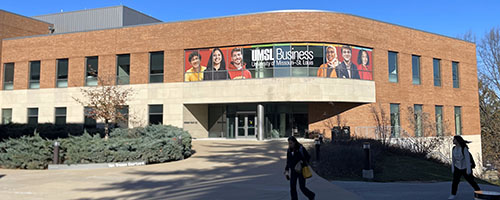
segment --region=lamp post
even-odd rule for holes
[[[53,164],[59,164],[59,142],[57,141],[54,142],[53,157]]]

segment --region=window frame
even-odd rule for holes
[[[463,134],[462,113],[462,107],[460,106],[455,106],[454,108],[454,112],[455,130],[455,135],[461,135]],[[457,109],[458,111],[458,121],[457,120]],[[457,125],[457,121],[458,123]],[[458,130],[457,128],[458,126]]]
[[[148,104],[148,124],[151,124],[151,116],[154,115],[158,115],[161,116],[161,122],[160,124],[163,124],[163,117],[164,109],[163,111],[164,107],[163,104]],[[162,109],[161,115],[159,114],[161,113],[152,113],[151,110],[152,106],[161,106],[161,111]]]
[[[417,55],[412,55],[412,84],[415,85],[420,85],[422,84],[421,77],[421,60],[421,56]],[[418,63],[417,62],[417,66],[415,67],[414,62],[413,63],[414,58],[416,58]],[[417,73],[418,79],[416,79],[415,74],[415,69],[416,67]]]
[[[444,135],[443,126],[444,115],[443,110],[443,106],[441,105],[435,105],[435,114],[436,132],[436,136],[442,136]],[[438,109],[440,112],[440,121],[438,121]]]
[[[54,110],[54,124],[57,125],[66,125],[67,123],[67,107],[55,107]],[[64,117],[64,123],[60,124],[57,123],[58,119],[59,116],[59,118]],[[64,115],[60,114],[58,114],[57,110],[59,109],[64,109]]]
[[[67,58],[63,58],[59,59],[56,59],[56,80],[55,87],[58,88],[66,88],[68,87],[69,73],[69,59]],[[59,79],[59,68],[60,64],[59,61],[64,61],[62,60],[66,60],[67,63],[66,68],[67,73],[66,76],[67,76],[66,79]],[[59,86],[59,81],[65,81],[66,83],[66,87],[63,87]]]
[[[441,66],[441,59],[437,58],[433,58],[433,72],[434,86],[438,87],[442,87],[442,83]],[[436,68],[436,60],[438,65],[437,64],[437,69]],[[436,69],[437,71],[437,73],[436,74]],[[436,76],[437,75],[437,78]]]
[[[1,116],[2,114],[0,124],[4,125],[7,124],[11,124],[12,122],[13,109],[11,108],[2,108],[1,111]],[[10,110],[10,117],[8,121],[10,122],[6,123],[5,124],[4,118],[5,120],[5,111],[8,111],[6,110]]]
[[[14,89],[15,71],[15,63],[11,62],[12,63],[4,63],[3,70],[3,90],[12,90]],[[11,64],[12,68],[12,81],[7,82],[6,79],[6,74],[7,76],[6,70],[8,65],[10,66]],[[6,85],[12,86],[8,88],[7,88]]]
[[[38,125],[39,112],[39,108],[37,107],[28,107],[27,110],[27,124],[31,126],[35,126]],[[34,124],[30,124],[30,118],[36,118],[36,123]],[[36,115],[30,115],[30,110],[33,110],[31,109],[36,109]]]
[[[400,104],[398,103],[390,103],[390,114],[391,132],[391,137],[399,138],[400,137],[401,129],[400,110]],[[393,121],[393,118],[393,114],[396,113],[397,113],[396,119],[395,117]],[[397,112],[393,112],[393,107],[396,108],[397,108]],[[397,126],[395,122],[394,125],[392,121],[397,122]]]
[[[452,62],[452,76],[453,88],[460,88],[460,77],[459,72],[460,72],[459,68],[460,68],[459,62],[453,61]],[[455,76],[456,74],[456,78]]]
[[[116,57],[116,85],[129,85],[130,83],[130,74],[131,62],[131,58],[130,54],[117,54]],[[120,57],[123,57],[121,56],[128,57],[128,78],[125,84],[121,82],[121,77],[125,77],[126,76],[121,76],[119,75],[120,67]]]
[[[96,86],[98,85],[99,67],[99,56],[89,56],[85,57],[85,72],[84,76],[85,82],[85,86]],[[97,69],[95,76],[96,77],[92,76],[95,78],[95,85],[89,85],[89,80],[88,71],[89,59],[94,59],[92,58],[96,58],[97,62],[96,61],[97,65],[96,67]]]
[[[32,60],[34,61],[29,61],[29,65],[28,82],[28,89],[38,89],[40,88],[41,70],[41,61],[39,60]],[[33,66],[34,63],[38,63],[38,80],[32,79],[33,75],[32,76],[33,68],[32,70]],[[38,86],[34,87],[35,85],[32,86],[32,84],[38,83]]]
[[[153,52],[149,52],[149,66],[148,70],[149,78],[148,82],[151,83],[163,83],[164,81],[164,74],[165,68],[164,70],[165,59],[165,55],[164,51],[155,51]],[[153,74],[151,73],[153,65],[152,64],[153,58],[153,54],[160,54],[161,52],[162,64],[162,73],[155,73]],[[156,82],[152,82],[152,76],[156,76],[160,77],[160,74],[162,78],[160,79],[163,81]]]
[[[388,70],[389,82],[394,83],[398,83],[399,81],[399,60],[398,55],[399,53],[395,51],[388,51]],[[391,65],[391,55],[394,55],[395,57],[395,61],[394,65],[395,69],[395,73],[393,73],[390,71]]]

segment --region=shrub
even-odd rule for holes
[[[9,138],[19,138],[23,136],[33,136],[35,131],[39,134],[40,137],[51,140],[59,138],[66,138],[70,136],[78,136],[84,133],[83,124],[75,124],[57,125],[50,123],[39,124],[35,126],[31,125],[11,123],[13,124],[0,125],[0,142]],[[91,135],[103,133],[103,129],[91,129],[86,131],[91,132]]]
[[[57,139],[60,143],[60,152],[61,162],[65,164],[96,163],[133,161],[142,160],[149,164],[154,163],[159,163],[182,159],[191,155],[191,136],[185,131],[177,127],[160,125],[151,125],[151,126],[129,129],[114,129],[109,138],[105,140],[98,135],[91,135],[85,131],[82,136],[73,136]],[[43,139],[40,135],[36,134],[33,136],[25,136],[15,139],[9,139],[0,143],[0,166],[7,168],[40,169],[46,168],[50,162],[52,162],[53,141]]]
[[[0,143],[0,167],[5,168],[37,169],[45,169],[52,160],[52,145],[51,141],[46,140],[41,137],[38,133],[34,133],[34,136],[29,137],[25,136],[15,139],[8,139]]]

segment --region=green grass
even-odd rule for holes
[[[399,181],[421,181],[425,182],[427,181],[431,182],[438,181],[452,181],[452,176],[450,167],[443,164],[422,158],[409,156],[397,155],[390,153],[382,153],[380,159],[375,162],[374,181],[386,182]]]
[[[447,164],[442,163],[433,159],[427,159],[422,153],[413,153],[403,149],[387,149],[382,147],[375,141],[371,141],[372,166],[374,169],[374,180],[366,180],[362,178],[362,170],[364,157],[364,153],[361,147],[364,141],[351,140],[351,141],[332,143],[325,143],[321,148],[321,162],[313,162],[312,166],[315,172],[320,176],[328,180],[357,181],[396,182],[433,182],[452,181],[452,176],[451,167]],[[500,185],[500,181],[494,182],[489,182],[475,178],[477,182],[483,184],[487,184]],[[314,159],[314,148],[310,147],[309,150]]]

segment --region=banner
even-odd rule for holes
[[[220,80],[283,77],[305,77],[310,76],[329,78],[344,78],[368,80],[372,80],[372,49],[346,45],[333,44],[301,43],[281,43],[279,44],[267,44],[244,46],[189,50],[185,50],[184,80],[189,81]]]

